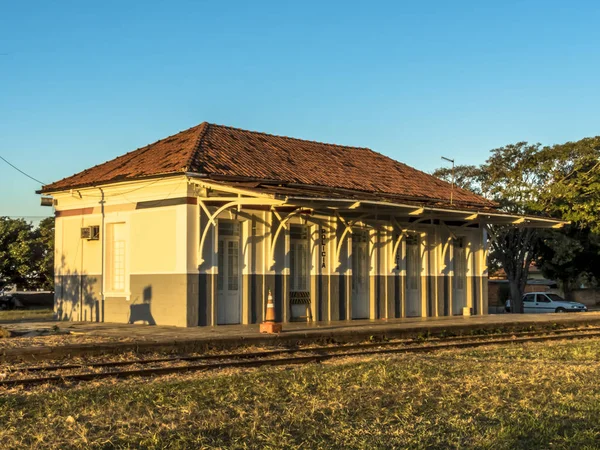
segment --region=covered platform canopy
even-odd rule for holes
[[[399,196],[379,195],[367,192],[313,186],[276,184],[254,181],[215,180],[193,174],[187,174],[191,180],[196,180],[201,189],[198,200],[199,204],[213,225],[218,215],[227,210],[236,210],[269,208],[278,218],[279,223],[275,233],[271,250],[271,258],[273,258],[274,244],[282,230],[287,228],[286,222],[296,215],[313,216],[336,217],[344,226],[342,237],[352,232],[352,226],[359,225],[375,226],[380,225],[392,226],[394,230],[400,234],[404,234],[420,224],[440,225],[446,228],[451,236],[456,237],[450,227],[483,228],[488,229],[488,225],[508,225],[533,228],[560,228],[569,222],[540,216],[503,213],[495,208],[495,203],[491,202],[483,207],[481,203],[473,204],[461,203],[449,205],[449,200],[442,199],[425,202]],[[204,227],[200,242],[201,254],[210,227]],[[342,240],[340,239],[336,253],[338,259]],[[400,243],[397,239],[394,251]]]

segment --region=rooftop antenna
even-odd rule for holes
[[[442,156],[441,159],[442,159],[451,163],[452,163],[452,179],[451,190],[450,201],[450,205],[453,205],[453,192],[455,181],[455,160]]]

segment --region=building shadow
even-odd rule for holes
[[[148,325],[157,325],[152,315],[151,309],[152,295],[152,286],[150,285],[144,288],[143,292],[143,296],[142,303],[137,303],[135,302],[130,305],[130,310],[128,323],[133,324],[137,322],[142,322]]]
[[[54,305],[55,319],[62,321],[82,320],[85,321],[102,321],[100,314],[100,304],[101,278],[83,272],[64,270],[64,257],[62,263],[58,272],[55,276],[55,288]]]

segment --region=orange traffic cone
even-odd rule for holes
[[[282,327],[281,323],[275,323],[275,305],[273,299],[270,288],[268,292],[268,297],[266,315],[265,319],[260,325],[260,333],[267,333],[271,334],[275,333],[279,333],[282,331]]]

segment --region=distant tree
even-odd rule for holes
[[[544,187],[540,196],[540,204],[541,208],[572,222],[581,228],[588,228],[595,233],[600,233],[600,180],[600,136],[590,138],[585,138],[576,142],[569,142],[545,148],[536,157],[536,161],[544,175]]]
[[[536,163],[544,174],[544,188],[540,190],[539,202],[540,208],[573,223],[562,230],[549,230],[545,232],[539,260],[539,264],[545,276],[559,281],[567,297],[575,284],[582,281],[598,280],[600,268],[600,199],[600,137],[592,137],[544,148],[536,157]]]
[[[37,276],[36,288],[37,287],[47,290],[54,290],[54,249],[55,227],[55,221],[54,217],[49,217],[42,220],[35,231],[33,245],[35,254],[35,258],[32,269]]]
[[[9,284],[14,284],[22,288],[31,289],[44,288],[49,289],[53,288],[54,219],[50,218],[42,220],[37,228],[23,219],[13,219],[6,217],[0,217],[0,287]]]
[[[0,279],[3,285],[10,284],[27,285],[31,259],[31,241],[32,225],[22,219],[13,219],[6,217],[0,217]]]
[[[558,281],[564,293],[566,298],[570,298],[571,291],[579,284],[583,282],[589,283],[594,280],[600,279],[600,237],[597,233],[593,233],[589,228],[582,228],[576,225],[569,225],[561,230],[543,230],[539,254],[537,263],[545,277]]]
[[[483,195],[482,188],[482,184],[487,175],[483,171],[482,166],[466,165],[459,165],[454,168],[454,183],[457,187],[469,190],[479,195]],[[433,175],[435,176],[452,183],[452,168],[443,167],[435,170]]]
[[[457,184],[498,203],[500,209],[508,213],[524,215],[542,211],[538,202],[540,191],[544,186],[545,176],[536,163],[536,157],[541,150],[541,145],[520,142],[492,150],[487,162],[480,166],[459,166],[454,169]],[[487,226],[490,233],[490,259],[503,267],[506,273],[509,284],[512,311],[518,313],[523,312],[521,299],[528,279],[530,265],[538,255],[540,243],[539,229],[497,224]],[[434,175],[449,181],[451,175],[448,168],[435,170]]]

